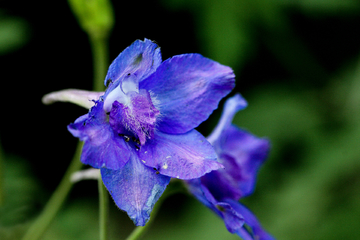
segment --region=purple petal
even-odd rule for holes
[[[232,69],[228,67],[206,58],[198,54],[186,54],[176,56],[163,62],[158,68],[155,73],[140,83],[140,89],[146,89],[152,92],[159,102],[158,106],[162,117],[158,125],[158,129],[163,132],[174,134],[185,133],[196,127],[202,122],[207,119],[214,109],[216,109],[220,100],[231,91],[235,83],[234,75]]]
[[[214,197],[219,201],[225,197],[235,199],[239,199],[242,195],[241,189],[239,189],[239,181],[241,181],[241,171],[233,158],[229,158],[226,156],[220,156],[222,162],[223,162],[225,169],[220,169],[207,174],[201,178],[203,185],[207,187]],[[235,176],[232,175],[234,172]]]
[[[137,226],[144,226],[149,219],[154,205],[164,191],[170,180],[170,178],[156,173],[152,168],[147,167],[141,163],[134,153],[133,153],[129,162],[120,170],[101,169],[102,178],[104,183],[118,207],[123,210],[126,211],[129,216]]]
[[[144,41],[138,40],[134,42],[122,52],[118,56],[110,65],[106,76],[104,84],[107,85],[111,84],[106,94],[110,92],[122,82],[124,78],[128,76],[132,76],[134,82],[139,82],[154,72],[161,63],[162,62],[160,49],[156,44],[146,38]]]
[[[237,234],[245,240],[275,240],[275,238],[273,237],[264,230],[254,214],[243,205],[236,201],[232,200],[226,200],[227,204],[228,202],[236,212],[244,217],[245,225],[238,232],[237,230]]]
[[[226,227],[229,232],[234,233],[238,231],[243,227],[244,221],[244,220],[243,216],[233,209],[231,205],[225,202],[218,202],[216,206],[219,209],[223,212],[223,219]]]
[[[210,135],[210,136],[207,137],[208,141],[213,144],[220,136],[223,130],[230,126],[233,119],[233,118],[237,112],[247,107],[247,103],[245,99],[238,93],[237,94],[230,98],[225,102],[221,117],[217,125]]]
[[[184,134],[173,135],[162,133],[157,130],[154,134],[154,138],[147,141],[145,145],[142,146],[139,152],[139,158],[148,166],[156,169],[161,174],[172,177],[183,179],[188,179],[197,178],[213,170],[216,170],[223,167],[220,163],[216,161],[216,154],[209,142],[201,134],[195,130],[193,130]]]
[[[229,128],[224,129],[220,136],[213,145],[219,157],[219,161],[223,164],[225,168],[210,173],[201,178],[203,184],[207,187],[217,200],[220,200],[225,198],[238,199],[246,196],[252,193],[255,187],[257,173],[261,165],[267,158],[270,146],[269,141],[265,139],[258,138],[251,134],[234,126],[227,127]]]
[[[258,170],[267,158],[270,150],[270,143],[268,139],[260,138],[253,135],[246,131],[242,130],[235,126],[231,126],[223,132],[223,136],[224,141],[220,140],[220,144],[222,149],[222,154],[232,157],[235,161],[237,168],[232,163],[229,167],[234,167],[227,172],[237,180],[239,184],[239,188],[242,193],[242,197],[248,196],[252,193],[255,188],[256,179]],[[239,172],[235,172],[235,169],[239,169]]]
[[[186,181],[186,186],[191,194],[195,197],[203,204],[207,207],[214,211],[215,213],[221,217],[222,217],[221,211],[215,207],[217,202],[216,200],[208,190],[206,187],[202,185],[200,178],[195,179],[187,180]]]
[[[80,117],[72,124],[68,125],[68,130],[76,137],[80,138],[84,143],[81,156],[81,160],[84,164],[88,164],[95,168],[100,168],[104,167],[115,170],[123,167],[130,158],[128,147],[124,140],[114,132],[107,121],[107,116],[103,110],[103,102],[97,102],[95,106],[91,108],[89,113]]]
[[[244,221],[242,215],[235,211],[229,203],[223,202],[217,202],[215,198],[211,194],[205,186],[201,184],[200,179],[195,179],[187,181],[187,186],[190,192],[202,203],[213,211],[220,217],[224,220],[225,225],[229,232],[234,233],[238,231],[242,228]]]

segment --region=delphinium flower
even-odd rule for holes
[[[146,38],[144,41],[137,40],[122,52],[112,63],[109,68],[104,82],[107,87],[106,93],[89,93],[89,97],[101,96],[93,100],[93,105],[88,113],[80,117],[67,127],[70,132],[84,142],[81,158],[82,162],[100,170],[102,179],[105,185],[118,207],[126,212],[136,225],[143,226],[148,221],[152,208],[167,186],[171,178],[188,179],[198,178],[209,172],[224,167],[217,160],[217,155],[210,143],[195,128],[209,116],[218,105],[219,101],[231,91],[235,83],[234,75],[232,69],[202,56],[198,54],[185,54],[175,56],[162,62],[160,50],[156,44]],[[86,92],[70,93],[75,96],[75,101],[86,98]],[[81,102],[84,107],[89,104]]]
[[[267,157],[270,145],[268,140],[259,138],[231,124],[232,119],[236,112],[246,107],[247,103],[239,93],[226,101],[220,121],[207,140],[214,146],[219,160],[226,168],[213,171],[199,178],[186,181],[187,188],[199,201],[212,210],[223,219],[226,226],[229,232],[237,234],[245,240],[270,240],[274,238],[264,231],[254,214],[238,201],[241,198],[248,196],[254,191],[257,173],[259,168]]]

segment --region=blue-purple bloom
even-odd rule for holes
[[[260,224],[252,212],[239,202],[238,200],[249,195],[254,191],[258,169],[266,159],[269,151],[270,145],[268,140],[259,138],[231,124],[232,119],[236,112],[246,107],[247,103],[239,93],[233,97],[227,100],[220,121],[212,133],[207,139],[214,147],[218,156],[219,160],[226,168],[213,171],[199,178],[186,181],[189,190],[199,201],[212,210],[223,219],[228,231],[235,233],[245,240],[273,240],[274,238],[262,229]]]
[[[165,189],[171,178],[188,179],[198,178],[209,172],[224,167],[217,160],[217,155],[210,143],[198,132],[193,129],[206,119],[218,105],[219,101],[233,89],[235,82],[232,69],[197,54],[187,54],[175,56],[162,62],[160,50],[156,44],[146,38],[144,41],[137,40],[117,57],[110,66],[104,82],[108,89],[98,100],[94,100],[95,104],[86,115],[81,116],[72,124],[67,127],[70,132],[84,142],[81,159],[84,164],[88,164],[95,168],[100,168],[103,181],[118,207],[127,212],[136,225],[143,226],[149,218],[152,208]]]

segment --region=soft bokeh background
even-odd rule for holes
[[[350,0],[170,0],[140,1],[113,1],[115,25],[110,37],[110,61],[136,39],[148,38],[156,41],[162,48],[163,60],[177,54],[196,52],[232,67],[237,75],[237,90],[249,101],[249,107],[236,115],[234,123],[257,135],[268,137],[272,143],[271,155],[261,170],[255,193],[242,201],[258,216],[265,228],[279,240],[328,239],[357,239],[360,235],[360,74],[360,2]],[[0,6],[0,64],[2,104],[0,131],[1,146],[0,179],[0,240],[18,239],[41,210],[61,179],[73,155],[77,141],[65,128],[68,124],[87,111],[71,104],[59,103],[50,106],[43,106],[40,99],[45,93],[67,88],[92,89],[92,56],[87,35],[81,30],[66,1],[1,1]],[[240,239],[227,232],[222,221],[206,208],[189,196],[178,194],[166,200],[154,224],[143,239]],[[67,201],[43,239],[98,239],[98,209],[97,182],[85,181],[75,185]],[[124,239],[134,227],[128,216],[111,204],[111,239]],[[207,136],[220,116],[221,108],[197,129]]]

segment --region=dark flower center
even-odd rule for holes
[[[147,139],[151,139],[154,135],[154,131],[157,117],[160,113],[158,109],[154,106],[150,95],[147,90],[141,89],[139,92],[133,91],[128,92],[113,102],[109,117],[109,122],[114,131],[120,134],[124,137],[125,141],[129,140],[134,137],[134,142],[140,145],[144,145]]]

